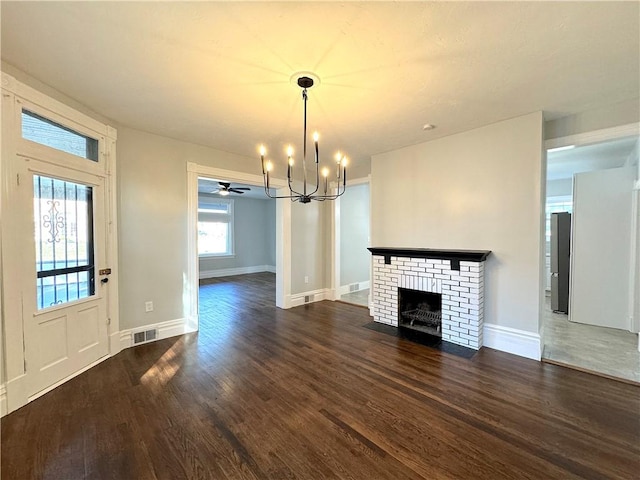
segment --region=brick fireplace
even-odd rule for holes
[[[388,248],[369,248],[373,256],[372,304],[374,321],[402,328],[414,329],[440,337],[444,341],[479,350],[482,344],[484,293],[484,263],[490,252],[485,250],[451,250]]]

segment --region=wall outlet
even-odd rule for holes
[[[309,277],[307,276],[305,276],[304,279],[305,284],[308,284],[309,282]]]
[[[152,301],[148,301],[146,302],[145,303],[145,312],[152,312],[154,309],[153,303]]]

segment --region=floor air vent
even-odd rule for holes
[[[359,283],[354,283],[349,286],[349,292],[352,292],[359,291]]]
[[[314,295],[306,295],[304,298],[304,302],[307,303],[309,303],[313,301],[314,299]]]
[[[157,339],[157,330],[155,329],[145,331],[137,332],[133,334],[133,345],[143,343]]]

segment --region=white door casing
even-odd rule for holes
[[[577,147],[633,136],[640,136],[640,122],[628,124],[551,139],[544,141],[545,150],[561,147],[573,146]],[[640,245],[640,221],[632,234],[632,239],[636,238],[636,242],[632,242],[630,256],[636,258],[636,271],[630,268],[629,284],[637,286],[629,290],[630,304],[635,303],[640,306],[640,282],[637,277],[640,276],[640,255],[638,249]],[[573,286],[574,274],[572,265],[570,283],[570,313],[573,307]],[[544,308],[540,307],[539,330],[543,339],[544,315]],[[540,305],[544,307],[546,290],[541,289]],[[630,322],[633,331],[637,329],[638,320],[636,318]],[[541,222],[541,236],[544,236],[545,223]],[[541,262],[545,261],[544,251],[541,250]],[[640,189],[640,180],[637,180],[635,189]],[[636,178],[640,178],[640,163],[639,165]],[[640,336],[638,342],[638,350],[640,350]],[[636,313],[640,308],[635,308]]]
[[[227,181],[263,187],[263,176],[218,168],[187,162],[187,180],[188,256],[189,260],[187,273],[188,293],[188,310],[187,315],[189,328],[193,331],[198,330],[198,301],[199,267],[197,248],[197,216],[198,194],[198,177],[202,176],[214,179],[223,179]],[[291,308],[291,201],[276,200],[276,305],[280,308]],[[275,178],[270,180],[272,188],[281,189],[287,185],[284,180]],[[279,190],[277,194],[285,194]]]
[[[109,336],[116,338],[119,329],[116,268],[117,250],[115,176],[115,130],[17,81],[2,73],[2,163],[1,168],[2,188],[2,278],[4,335],[4,365],[8,412],[12,411],[43,394],[117,351],[110,347]],[[59,305],[37,307],[36,276],[34,225],[34,179],[35,175],[91,187],[92,198],[95,294]],[[23,108],[55,123],[98,141],[98,159],[93,161],[23,138],[21,119]],[[100,276],[99,269],[112,268],[112,274]],[[100,283],[106,277],[109,283]]]

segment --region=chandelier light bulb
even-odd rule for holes
[[[294,149],[292,145],[286,145],[285,149],[287,156],[287,185],[289,190],[288,194],[274,193],[270,191],[270,174],[274,168],[272,160],[265,160],[266,148],[261,144],[259,148],[266,196],[270,198],[287,199],[305,204],[314,200],[318,201],[335,200],[346,192],[346,158],[340,151],[335,155],[336,167],[321,168],[319,149],[319,132],[315,131],[311,136],[314,142],[310,149],[307,148],[310,140],[307,128],[307,107],[308,95],[307,90],[313,87],[315,75],[302,75],[300,71],[300,75],[296,75],[296,83],[302,90],[302,98],[304,105],[303,141],[302,147],[299,151],[299,181],[293,181]],[[307,167],[308,153],[314,153],[315,173],[315,183],[308,182],[308,175],[312,170]],[[329,179],[331,168],[336,168],[336,177],[338,181],[336,187],[329,190]],[[320,178],[324,178],[322,184]],[[296,186],[301,184],[301,188]]]

